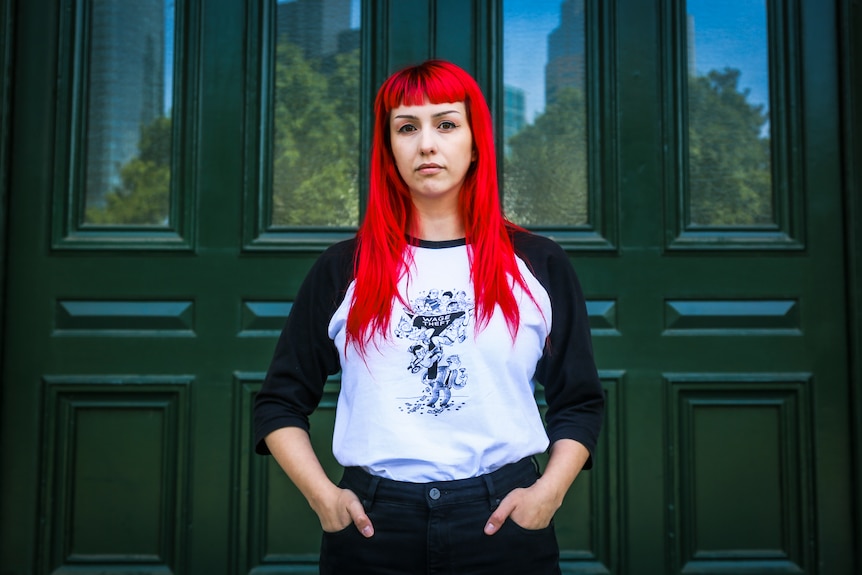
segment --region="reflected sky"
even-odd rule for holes
[[[174,28],[175,10],[175,0],[165,0],[165,29],[164,40],[165,44],[164,48],[165,52],[164,61],[164,107],[166,115],[170,116],[172,108],[174,57],[174,52],[175,32]]]
[[[532,123],[536,114],[541,112],[545,105],[545,67],[548,57],[548,36],[560,23],[560,0],[503,0],[504,33],[503,59],[504,65],[504,84],[522,89],[525,95],[526,122]]]
[[[168,114],[172,108],[173,92],[174,51],[175,29],[174,31],[175,10],[175,0],[165,0],[164,4],[165,8],[165,44],[164,48],[165,54],[164,79],[165,77],[164,87],[165,91],[164,95],[165,109]],[[361,20],[361,0],[351,0],[351,29],[359,29]],[[277,3],[286,3],[296,0],[278,0]]]
[[[361,18],[361,0],[351,0],[351,29],[356,29],[360,28]],[[297,0],[277,0],[277,3],[280,4],[293,2]]]
[[[688,12],[695,17],[696,72],[702,75],[712,69],[736,68],[741,71],[740,90],[750,89],[749,102],[763,104],[768,108],[768,68],[766,48],[766,0],[728,0],[722,3],[711,0],[687,0]],[[545,68],[548,50],[548,35],[559,25],[561,0],[503,0],[504,31],[504,84],[524,89],[526,100],[526,120],[531,123],[537,113],[541,113],[545,105]]]
[[[750,89],[749,102],[763,104],[768,109],[768,62],[766,50],[766,0],[731,0],[719,3],[712,0],[687,0],[687,11],[694,16],[696,73],[702,75],[713,69],[729,67],[741,69],[740,90]],[[503,0],[504,36],[504,84],[520,88],[525,91],[526,121],[532,122],[536,114],[541,113],[545,106],[545,66],[547,62],[548,36],[559,24],[561,0]],[[173,77],[174,0],[165,0],[166,26],[165,65],[165,110],[171,110]],[[361,0],[351,0],[351,28],[359,28],[361,19]],[[282,3],[296,0],[277,0]]]
[[[696,73],[701,76],[714,69],[729,67],[741,69],[740,89],[750,89],[749,102],[768,105],[768,60],[766,34],[766,0],[737,0],[719,3],[712,0],[687,0],[688,13],[694,16],[696,55]]]

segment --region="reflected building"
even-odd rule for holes
[[[689,13],[686,16],[687,52],[687,70],[689,78],[695,78],[697,74],[696,71],[696,47],[695,40],[696,36],[695,25],[695,20],[693,15]]]
[[[507,84],[504,88],[504,123],[503,130],[505,146],[505,154],[509,155],[509,139],[521,131],[526,124],[526,95],[524,90]]]
[[[322,59],[343,52],[349,51],[359,46],[359,29],[351,30],[351,0],[295,0],[277,4],[276,31],[279,38],[284,35],[293,43],[301,48],[306,59]]]
[[[545,68],[545,86],[546,106],[556,102],[556,95],[560,89],[570,87],[583,89],[585,85],[585,75],[586,71],[585,62],[585,24],[584,0],[564,0],[561,4],[561,12],[560,25],[551,32],[548,37],[548,61]]]
[[[88,85],[86,194],[87,207],[104,207],[105,196],[120,184],[120,168],[138,154],[138,146],[142,128],[165,114],[165,76],[166,0],[137,0],[133,2],[96,2],[92,6],[89,54]]]

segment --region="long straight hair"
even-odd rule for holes
[[[513,290],[515,283],[533,298],[517,266],[510,232],[518,227],[505,219],[500,206],[492,120],[487,104],[477,83],[469,74],[454,64],[439,60],[431,60],[397,72],[387,79],[378,91],[374,105],[375,119],[371,157],[369,198],[366,214],[357,234],[357,250],[354,260],[355,288],[347,321],[347,344],[353,343],[364,356],[369,340],[377,333],[385,335],[389,329],[393,302],[398,300],[407,305],[396,286],[410,264],[408,245],[417,241],[409,237],[416,218],[409,189],[398,172],[391,149],[390,134],[390,116],[393,109],[400,106],[464,102],[472,134],[475,159],[468,171],[459,195],[459,206],[465,229],[476,308],[476,327],[481,330],[487,325],[496,307],[500,307],[512,337],[517,333],[520,316]]]

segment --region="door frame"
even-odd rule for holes
[[[0,43],[0,373],[3,368],[5,352],[5,322],[6,294],[5,290],[7,270],[7,221],[9,209],[8,195],[11,146],[9,144],[11,140],[10,126],[11,114],[11,103],[12,61],[14,36],[13,15],[13,0],[0,0],[0,38],[4,39]],[[0,381],[0,403],[4,395],[2,379]]]
[[[862,40],[853,37],[852,31],[862,29],[862,5],[853,0],[837,0],[839,17],[837,25],[840,56],[841,98],[841,144],[843,160],[843,184],[846,257],[846,276],[845,295],[849,312],[846,335],[848,339],[849,361],[852,458],[854,494],[853,511],[855,530],[853,538],[856,542],[856,571],[862,565],[862,507],[862,224],[862,167],[862,61]],[[7,241],[7,223],[10,213],[9,195],[11,168],[11,121],[14,104],[12,97],[12,63],[16,38],[15,19],[15,0],[0,0],[0,114],[0,369],[5,360],[5,312],[7,304],[5,288],[10,247]],[[0,403],[5,395],[5,382],[0,381]]]
[[[852,31],[862,29],[862,6],[857,2],[850,0],[841,0],[839,8],[840,15],[838,29],[840,44],[841,111],[844,195],[844,211],[846,235],[846,291],[848,302],[848,337],[851,415],[851,439],[853,447],[854,523],[855,529],[854,538],[857,551],[855,572],[862,568],[862,536],[862,225],[862,200],[859,195],[862,184],[862,89],[862,43]]]

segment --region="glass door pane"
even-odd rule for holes
[[[87,86],[86,165],[85,223],[105,225],[168,226],[170,201],[173,86],[173,69],[175,0],[137,0],[133,2],[118,0],[95,0],[90,4],[89,73]]]
[[[688,0],[687,5],[688,122],[688,161],[690,196],[689,223],[698,226],[753,226],[773,223],[769,103],[770,105],[767,18],[767,1],[731,0],[719,3],[702,0]]]
[[[359,209],[359,166],[360,0],[292,0],[278,2],[276,8],[276,38],[273,123],[271,222],[273,226],[349,227],[358,225]]]
[[[505,149],[504,172],[504,207],[508,216],[518,224],[534,227],[573,227],[588,224],[588,179],[586,82],[587,77],[585,9],[584,0],[504,0],[504,133]]]

